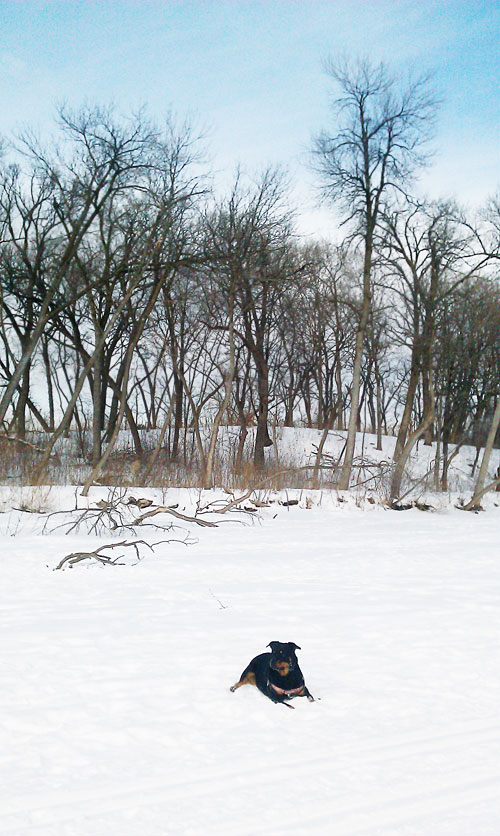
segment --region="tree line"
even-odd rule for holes
[[[315,139],[311,155],[327,199],[336,210],[333,243],[302,241],[295,228],[286,174],[272,167],[253,178],[238,171],[226,195],[214,194],[193,129],[171,121],[159,128],[142,112],[126,118],[103,108],[59,109],[56,138],[45,145],[31,133],[22,134],[0,160],[0,422],[3,438],[23,445],[37,429],[45,440],[37,456],[34,479],[42,479],[59,438],[71,431],[79,433],[90,467],[87,489],[113,454],[120,429],[130,431],[137,460],[186,459],[186,427],[190,431],[203,486],[212,485],[219,430],[223,424],[240,427],[233,469],[242,469],[247,435],[252,432],[253,468],[263,471],[273,423],[324,429],[321,447],[330,429],[346,430],[346,445],[337,473],[339,489],[351,485],[356,432],[363,427],[376,433],[379,448],[384,434],[396,434],[391,495],[398,498],[406,465],[417,440],[437,441],[442,451],[439,485],[446,489],[449,444],[494,442],[499,421],[500,249],[500,204],[492,198],[480,217],[473,217],[450,200],[430,201],[417,196],[412,183],[426,159],[437,107],[428,78],[401,80],[386,68],[361,61],[327,65],[339,98],[332,104],[331,125]],[[144,450],[144,429],[156,430],[153,450]]]

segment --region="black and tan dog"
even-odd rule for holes
[[[306,696],[311,703],[314,699],[305,685],[304,678],[299,666],[295,651],[302,649],[293,642],[282,643],[274,640],[267,646],[271,648],[271,653],[263,653],[253,658],[241,675],[240,680],[229,689],[233,692],[245,684],[256,685],[259,690],[274,702],[283,704],[290,708],[295,707],[285,702],[295,697]]]

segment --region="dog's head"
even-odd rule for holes
[[[267,646],[271,648],[271,654],[270,667],[284,677],[298,666],[298,662],[295,651],[301,649],[299,646],[292,642],[283,643],[277,641],[273,641]]]

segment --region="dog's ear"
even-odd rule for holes
[[[289,642],[288,644],[291,649],[294,650],[300,650],[301,648],[301,647],[292,642]]]
[[[269,647],[270,647],[272,652],[274,652],[275,648],[279,645],[282,644],[278,641],[272,641],[266,646]]]

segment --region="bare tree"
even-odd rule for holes
[[[111,436],[106,449],[94,466],[85,484],[83,494],[87,493],[92,483],[112,452],[128,405],[129,383],[136,348],[142,337],[154,308],[162,292],[169,285],[180,270],[198,261],[198,255],[190,234],[191,227],[189,220],[195,199],[203,192],[198,177],[191,175],[189,168],[193,161],[191,133],[185,131],[177,135],[169,132],[166,139],[156,139],[151,148],[152,162],[144,180],[141,199],[135,198],[133,209],[134,220],[138,214],[141,231],[139,253],[130,265],[128,271],[132,277],[132,289],[141,291],[140,295],[125,294],[127,315],[130,331],[120,370],[120,393],[117,412]]]
[[[487,256],[475,253],[473,238],[454,204],[440,203],[427,206],[416,205],[384,217],[388,232],[386,239],[388,249],[385,262],[386,269],[393,271],[396,291],[395,316],[401,315],[402,321],[401,331],[403,342],[409,343],[411,358],[406,397],[394,453],[394,468],[391,487],[391,499],[399,497],[405,466],[418,439],[431,430],[435,417],[435,376],[434,371],[436,332],[438,315],[445,299],[458,287],[469,281],[487,261]],[[421,383],[423,410],[416,427],[409,429],[419,382]]]
[[[402,86],[383,64],[374,66],[365,60],[356,63],[328,61],[327,72],[340,90],[340,96],[333,105],[339,126],[333,136],[324,131],[315,141],[314,150],[318,168],[323,179],[325,196],[334,202],[342,212],[343,222],[353,225],[352,240],[360,244],[362,249],[362,296],[360,302],[351,393],[351,405],[345,454],[339,485],[339,489],[348,489],[353,461],[360,395],[361,369],[366,331],[372,304],[372,275],[376,231],[380,223],[381,213],[395,191],[407,188],[414,170],[426,160],[422,152],[433,124],[435,105],[427,77],[421,77]]]
[[[59,124],[66,146],[47,152],[32,135],[26,134],[20,138],[19,149],[27,161],[33,178],[44,189],[50,189],[52,213],[49,226],[53,227],[53,239],[60,242],[58,255],[48,276],[36,319],[0,401],[0,424],[4,421],[13,396],[45,329],[60,301],[59,296],[64,280],[68,279],[83,240],[95,223],[102,208],[112,196],[124,190],[135,187],[146,165],[145,150],[150,149],[153,136],[152,129],[143,116],[139,115],[128,122],[115,118],[111,111],[97,108],[85,108],[76,113],[64,108],[59,111]]]
[[[26,410],[30,402],[30,387],[36,341],[34,334],[47,291],[46,277],[51,275],[55,264],[62,254],[54,238],[57,233],[58,221],[53,205],[54,188],[46,176],[33,172],[27,184],[18,166],[10,166],[0,173],[0,214],[3,220],[1,237],[0,266],[0,301],[7,367],[5,371],[6,382],[3,400],[5,407],[3,419],[17,394],[17,403],[14,408],[13,422],[18,438],[24,439],[26,430]],[[22,369],[17,364],[24,358]],[[43,327],[47,323],[42,314]]]

